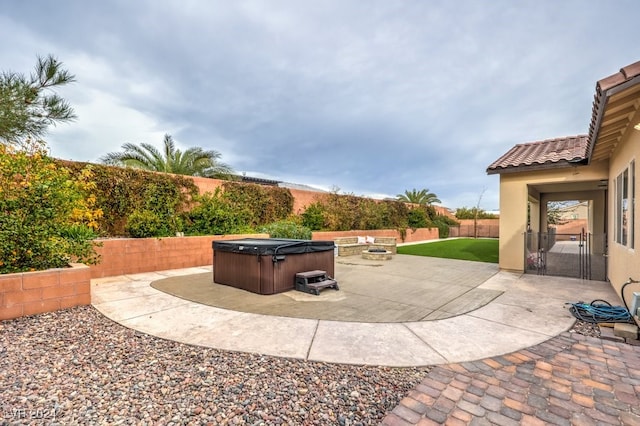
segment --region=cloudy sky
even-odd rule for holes
[[[106,153],[119,150],[124,142],[161,144],[164,133],[171,134],[180,149],[196,146],[219,151],[223,160],[240,173],[375,197],[394,196],[408,189],[429,188],[450,208],[476,205],[482,193],[481,207],[489,211],[498,208],[499,177],[486,175],[486,167],[514,144],[587,132],[596,81],[640,59],[640,3],[636,0],[597,1],[593,0],[427,0],[266,0],[258,1],[180,0],[24,1],[0,0],[0,70],[30,74],[38,55],[54,54],[78,80],[58,92],[73,105],[79,120],[53,128],[47,138],[54,157],[95,162]]]

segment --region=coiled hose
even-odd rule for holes
[[[598,323],[634,323],[633,319],[628,309],[626,301],[624,297],[624,290],[627,285],[640,282],[630,278],[623,285],[621,289],[622,299],[625,306],[613,306],[607,301],[599,299],[593,301],[589,304],[582,302],[568,303],[571,314],[577,319],[585,322],[597,324]]]
[[[582,302],[570,303],[569,310],[576,319],[586,322],[595,324],[600,323],[627,323],[631,322],[631,316],[628,310],[621,306],[613,306],[607,302],[602,300],[595,300],[589,304]],[[596,303],[598,302],[605,302],[603,303]]]

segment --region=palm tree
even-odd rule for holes
[[[100,158],[101,162],[105,164],[130,167],[153,171],[185,175],[224,178],[228,178],[233,172],[232,168],[226,164],[219,161],[221,154],[214,150],[206,151],[199,147],[192,147],[183,152],[175,147],[174,141],[169,134],[165,134],[163,142],[164,146],[163,153],[154,146],[143,142],[139,146],[131,143],[122,144],[123,152],[111,152]]]
[[[406,202],[422,205],[430,205],[434,203],[441,203],[441,200],[438,199],[435,193],[429,192],[429,189],[423,189],[419,190],[414,189],[410,191],[406,189],[404,194],[398,194],[396,200]]]

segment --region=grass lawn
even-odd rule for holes
[[[444,258],[466,260],[493,263],[498,263],[498,251],[499,253],[498,239],[483,239],[461,238],[459,239],[446,240],[430,243],[402,246],[397,247],[397,253],[403,254]]]

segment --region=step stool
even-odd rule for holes
[[[295,286],[296,290],[312,294],[319,295],[321,289],[328,288],[333,288],[339,291],[338,282],[327,275],[326,271],[318,270],[296,273],[295,278]]]

